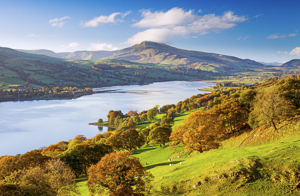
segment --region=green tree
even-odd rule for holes
[[[295,114],[296,110],[292,103],[284,97],[281,93],[278,87],[279,86],[273,86],[268,89],[264,89],[259,92],[258,93],[255,98],[254,103],[253,109],[250,114],[249,121],[248,121],[251,127],[254,128],[261,125],[268,124],[272,126],[276,131],[277,129],[276,124],[281,120],[283,120]]]
[[[148,139],[152,145],[156,144],[160,144],[160,148],[162,145],[166,145],[164,144],[169,141],[169,138],[172,132],[172,128],[167,126],[158,126],[156,127],[150,131],[148,138]]]
[[[154,119],[155,114],[153,109],[151,109],[147,111],[147,119],[150,121]]]

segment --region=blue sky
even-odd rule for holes
[[[0,39],[0,46],[18,49],[49,49],[57,52],[87,50],[112,50],[121,49],[145,41],[163,42],[172,46],[185,49],[216,53],[267,62],[285,62],[291,59],[300,58],[300,16],[299,11],[300,1],[296,0],[259,0],[232,0],[228,1],[222,0],[170,0],[142,0],[112,0],[108,1],[96,0],[58,0],[44,1],[36,0],[0,0],[0,7]]]

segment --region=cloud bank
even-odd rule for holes
[[[123,22],[123,20],[119,19],[114,19],[119,15],[123,18],[127,16],[127,15],[131,13],[131,11],[128,11],[124,13],[117,12],[113,13],[108,16],[101,15],[98,17],[96,17],[91,20],[87,21],[82,24],[83,27],[96,27],[100,25],[100,24],[115,23],[119,22]]]
[[[233,12],[229,11],[220,16],[213,14],[209,14],[201,16],[194,14],[193,10],[186,11],[181,8],[177,8],[175,7],[165,12],[161,11],[152,12],[148,10],[142,10],[142,19],[131,26],[141,28],[147,28],[146,30],[139,32],[128,39],[125,43],[128,44],[136,44],[146,40],[149,41],[162,42],[166,42],[167,37],[178,36],[187,36],[191,34],[195,34],[202,35],[213,32],[215,33],[235,27],[239,23],[244,22],[248,19],[243,16],[236,16]]]
[[[113,45],[112,44],[102,43],[91,43],[89,49],[89,50],[94,51],[102,50],[107,51],[119,50],[118,49],[117,47],[113,47]]]

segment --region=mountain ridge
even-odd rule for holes
[[[112,51],[81,51],[69,52],[55,53],[57,57],[67,60],[96,60],[104,58],[113,59],[123,60],[128,61],[139,63],[148,63],[161,64],[174,65],[185,66],[191,68],[199,69],[207,71],[229,71],[232,69],[240,69],[247,68],[251,69],[260,68],[264,66],[264,65],[260,63],[253,60],[247,59],[243,59],[233,56],[205,52],[182,49],[167,45],[168,44],[146,41],[120,50]],[[50,54],[55,55],[47,50],[31,50],[30,53],[40,53],[45,55]]]

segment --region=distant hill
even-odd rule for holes
[[[113,55],[117,52],[115,51],[77,51],[75,52],[69,52],[57,53],[60,57],[60,58],[64,59],[73,60],[96,60],[108,57],[109,56]]]
[[[31,50],[27,51],[23,50],[21,51],[37,54],[42,54],[58,58],[66,59],[71,60],[96,60],[106,58],[122,60],[139,63],[145,63],[162,64],[180,66],[185,66],[185,67],[198,69],[206,71],[221,72],[235,72],[239,70],[246,69],[252,69],[261,68],[265,65],[248,59],[241,59],[236,57],[218,54],[195,51],[185,50],[177,48],[161,43],[160,43],[146,41],[135,45],[121,50],[115,51],[82,51],[70,52],[56,53],[52,51],[46,50]]]
[[[117,52],[115,51],[84,51],[66,52],[56,53],[50,50],[47,50],[42,49],[38,50],[17,50],[19,51],[34,54],[39,54],[46,55],[52,57],[70,60],[96,60],[104,58],[115,54]]]
[[[35,50],[23,50],[19,49],[18,51],[32,54],[45,55],[51,57],[57,58],[61,58],[62,57],[58,54],[50,50],[43,49]]]
[[[189,70],[185,68],[175,68],[170,69],[170,66],[163,65],[163,66],[154,64],[136,63],[123,60],[113,59],[89,60],[88,61],[78,60],[68,60],[59,58],[55,58],[44,55],[44,54],[56,56],[53,52],[45,50],[39,50],[31,51],[31,53],[0,47],[0,90],[9,90],[17,88],[22,88],[33,87],[35,88],[61,86],[92,87],[96,87],[131,84],[148,84],[154,82],[181,80],[189,81],[190,80],[206,80],[221,75],[199,70]],[[89,58],[84,56],[79,52],[75,52],[74,55],[82,56],[80,58]],[[31,54],[33,53],[40,53],[38,54]]]
[[[217,72],[225,69],[227,71],[232,69],[255,68],[259,68],[265,66],[260,63],[247,59],[241,59],[236,57],[218,54],[195,51],[185,50],[176,48],[165,44],[146,41],[139,44],[135,45],[131,47],[120,50],[112,56],[108,57],[108,58],[124,60],[142,63],[140,62],[163,64],[176,65],[187,66],[193,68],[209,71],[213,71]]]
[[[282,63],[282,67],[289,67],[300,68],[300,59],[295,59],[291,60],[283,64]]]
[[[281,66],[282,64],[283,63],[275,62],[268,63],[264,62],[258,62],[264,65],[271,66]]]

